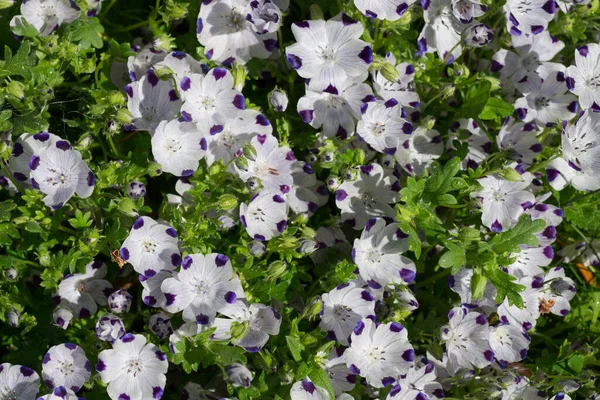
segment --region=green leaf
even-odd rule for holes
[[[335,398],[334,388],[331,383],[331,381],[326,371],[318,366],[310,371],[308,375],[311,380],[315,385],[326,389],[329,394],[331,400]]]
[[[520,293],[526,289],[526,287],[522,285],[516,284],[514,282],[516,278],[504,272],[497,267],[493,267],[492,269],[487,271],[488,277],[493,285],[496,287],[497,291],[496,303],[503,302],[504,298],[508,298],[509,305],[514,305],[523,309],[524,303]]]
[[[574,354],[568,361],[568,367],[578,374],[582,371],[584,363],[584,356],[579,354]]]
[[[512,104],[505,101],[499,98],[488,98],[487,102],[479,116],[482,120],[492,120],[497,117],[504,118],[513,114],[514,110],[514,106]]]
[[[471,286],[472,298],[476,300],[482,298],[487,284],[487,278],[480,273],[479,271],[475,271],[471,279]]]
[[[445,244],[448,249],[448,251],[443,254],[439,261],[439,265],[443,268],[452,268],[451,274],[456,273],[462,266],[466,264],[466,254],[465,249],[459,246],[452,242],[447,241]]]
[[[565,218],[571,223],[577,227],[585,231],[589,231],[596,230],[600,224],[600,194],[594,194],[574,202],[564,208]]]
[[[18,75],[27,80],[32,79],[32,69],[35,64],[35,56],[30,55],[31,45],[29,41],[23,41],[17,52],[17,54],[13,56],[12,52],[8,46],[5,47],[5,58],[4,65],[0,67],[0,74],[1,76],[3,71],[9,75]]]
[[[0,132],[4,132],[9,130],[12,126],[10,119],[12,115],[12,111],[10,110],[2,110],[4,111],[0,111]]]
[[[288,347],[295,361],[301,361],[302,357],[301,353],[305,348],[305,347],[297,337],[291,336],[286,336],[286,341],[288,345]]]
[[[457,113],[458,117],[477,115],[481,113],[489,98],[491,87],[491,82],[484,79],[478,84],[470,85],[464,99],[464,102]]]
[[[508,231],[497,234],[490,242],[493,250],[498,254],[502,254],[506,252],[520,252],[520,245],[538,246],[538,241],[534,233],[540,232],[545,226],[545,222],[541,219],[532,221],[528,215],[523,214],[514,228]]]
[[[80,18],[71,24],[73,42],[78,42],[80,47],[83,49],[90,49],[94,47],[99,49],[103,47],[104,43],[102,37],[102,33],[104,33],[104,27],[102,26],[97,18]]]
[[[434,162],[430,168],[431,175],[427,178],[423,192],[423,201],[438,205],[443,204],[456,204],[456,200],[453,196],[447,195],[448,192],[462,189],[466,187],[467,183],[462,178],[454,177],[460,169],[460,159],[456,157],[450,160],[442,167],[438,162]]]
[[[11,215],[11,211],[15,209],[18,206],[11,200],[5,200],[7,201],[0,202],[0,221],[6,221],[10,220]]]

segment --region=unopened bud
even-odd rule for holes
[[[516,182],[523,182],[523,178],[515,169],[508,167],[503,170],[502,174],[503,178],[507,180],[507,181]]]
[[[383,62],[380,69],[380,73],[382,74],[384,78],[391,82],[396,82],[399,77],[399,74],[395,67],[395,66],[388,62]]]
[[[14,308],[10,311],[6,312],[5,316],[7,324],[8,324],[12,327],[17,327],[19,324],[19,315],[15,309]]]
[[[243,387],[247,388],[250,387],[253,378],[251,372],[248,368],[241,364],[234,364],[226,366],[226,371],[228,380],[235,387]]]
[[[146,194],[146,189],[145,185],[141,182],[137,181],[133,181],[128,184],[127,189],[128,196],[135,200],[137,200],[145,196]]]
[[[237,207],[238,203],[237,197],[233,195],[228,194],[224,194],[219,197],[219,202],[218,200],[219,207],[223,210],[230,210]]]
[[[3,9],[5,9],[11,7],[15,4],[15,0],[0,0],[0,10]]]
[[[287,263],[283,261],[274,261],[276,262],[271,263],[268,268],[267,275],[270,280],[274,280],[282,276],[287,272],[288,268]]]
[[[7,93],[8,94],[20,100],[21,100],[25,97],[24,94],[24,86],[21,82],[15,81],[9,81],[6,87]]]
[[[234,79],[234,88],[239,91],[243,91],[242,90],[244,86],[247,74],[247,71],[245,67],[241,65],[237,64],[235,64],[231,71],[232,74]]]
[[[18,270],[17,272],[14,268],[10,268],[6,270],[5,271],[5,275],[7,279],[11,280],[15,280],[18,276]]]
[[[245,322],[234,322],[232,323],[230,333],[231,333],[232,341],[239,341],[244,338],[244,337],[247,333],[249,329],[249,324],[246,320]]]
[[[249,251],[252,256],[258,257],[262,256],[265,252],[266,251],[266,247],[264,243],[259,241],[253,241],[250,246],[250,247]]]
[[[117,111],[116,115],[116,119],[119,123],[124,124],[130,124],[133,117],[132,116],[126,108],[122,108]]]
[[[164,66],[166,67],[161,67],[157,69],[154,70],[156,74],[161,80],[165,80],[173,76],[173,72],[171,69],[171,68]]]
[[[269,102],[275,111],[279,112],[283,112],[287,109],[289,101],[287,95],[284,91],[279,89],[274,89],[269,95]]]

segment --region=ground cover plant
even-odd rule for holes
[[[155,0],[0,0],[0,311],[0,400],[69,399],[341,399],[599,399],[600,290],[597,283],[600,243],[600,8],[599,0]]]

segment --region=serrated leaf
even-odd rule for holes
[[[0,70],[3,71],[9,75],[18,75],[27,80],[32,79],[32,69],[35,64],[35,56],[30,55],[31,49],[31,45],[29,41],[23,41],[16,54],[13,56],[12,52],[6,45],[5,50],[5,60],[3,65]]]
[[[532,221],[527,214],[523,214],[514,228],[508,231],[497,234],[490,242],[493,250],[498,254],[502,254],[506,252],[520,252],[520,245],[538,246],[538,241],[534,233],[540,232],[545,226],[545,222],[541,219]]]
[[[497,291],[496,303],[500,303],[507,297],[509,305],[514,305],[520,308],[523,308],[524,304],[522,296],[519,294],[527,288],[522,285],[514,283],[516,278],[504,272],[497,267],[494,267],[491,271],[487,271],[489,280],[495,287]]]
[[[509,103],[499,98],[492,97],[487,99],[487,101],[481,112],[478,117],[484,120],[492,120],[498,117],[504,118],[513,114],[514,110],[514,106],[510,103]]]
[[[93,47],[100,49],[104,46],[104,42],[102,38],[102,33],[104,33],[104,27],[102,26],[97,18],[80,18],[71,24],[73,42],[78,42],[80,47],[87,50]]]
[[[17,207],[17,205],[11,200],[5,200],[7,201],[0,202],[0,221],[6,221],[10,220],[11,215],[11,211]]]

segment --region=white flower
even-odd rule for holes
[[[387,400],[425,400],[445,397],[441,384],[436,381],[437,376],[435,367],[433,363],[429,363],[419,368],[415,366],[411,367],[407,374],[399,379],[397,384],[391,390],[386,399]]]
[[[329,400],[330,397],[326,389],[316,385],[307,378],[304,379],[304,380],[294,383],[290,391],[291,400]]]
[[[306,95],[299,100],[297,104],[297,109],[302,121],[309,124],[315,128],[321,128],[324,135],[328,137],[336,136],[341,139],[345,139],[353,135],[355,131],[356,122],[361,116],[360,110],[362,105],[366,102],[375,100],[372,91],[369,85],[362,83],[357,84],[349,80],[344,82],[339,86],[330,85],[323,91],[314,91],[307,88]]]
[[[526,168],[530,166],[535,158],[542,150],[542,145],[537,138],[537,130],[534,123],[530,123],[516,122],[512,117],[508,117],[505,121],[496,139],[498,147],[501,151],[506,151],[508,156]]]
[[[576,189],[584,191],[591,191],[600,189],[600,175],[596,174],[589,174],[579,170],[577,166],[573,164],[570,164],[562,158],[558,158],[549,162],[546,167],[546,175],[549,183],[554,189],[559,191],[565,188],[566,186],[571,185]]]
[[[167,53],[161,50],[156,49],[153,45],[149,44],[140,49],[137,54],[128,57],[127,66],[129,77],[132,82],[139,80],[152,69],[166,58]],[[132,47],[140,48],[137,46],[133,45]]]
[[[560,64],[550,62],[565,46],[563,42],[558,40],[552,36],[546,31],[537,35],[529,34],[525,34],[517,36],[512,36],[512,47],[514,51],[506,49],[500,49],[492,58],[491,72],[500,72],[503,84],[510,89],[518,82],[522,80],[525,76],[536,73],[542,76],[546,76],[550,71],[560,69]]]
[[[287,205],[285,200],[278,192],[262,191],[253,196],[253,197],[247,206],[244,202],[240,206],[240,219],[248,234],[255,240],[268,240],[281,234],[287,226]]]
[[[35,399],[38,393],[38,389],[40,380],[39,375],[29,367],[17,365],[12,365],[8,363],[2,363],[0,366],[0,395],[8,399],[12,398],[16,399],[31,400]]]
[[[59,28],[60,25],[72,22],[80,16],[80,8],[73,2],[66,0],[29,0],[22,3],[20,11],[22,15],[14,17],[9,26],[13,27],[20,24],[18,19],[23,18],[39,32],[43,36],[48,36]]]
[[[173,330],[170,317],[163,313],[158,313],[150,316],[148,322],[148,326],[153,333],[160,339],[164,339],[173,334]]]
[[[344,12],[327,21],[315,20],[292,23],[292,31],[297,42],[286,48],[287,60],[300,76],[310,80],[308,85],[311,90],[321,91],[331,86],[340,88],[348,85],[347,81],[363,81],[359,77],[366,74],[373,59],[372,49],[367,43],[359,39],[364,31],[362,24],[352,19]]]
[[[238,301],[245,297],[240,281],[234,274],[232,266],[228,257],[221,254],[212,253],[207,255],[197,254],[191,254],[186,256],[181,265],[181,269],[177,276],[165,280],[160,287],[165,296],[166,300],[164,308],[172,314],[183,310],[183,320],[188,321],[195,321],[201,325],[206,325],[212,322],[217,312],[221,312],[229,308],[233,305],[239,305]]]
[[[168,363],[166,355],[159,350],[153,343],[147,343],[144,336],[128,333],[115,342],[112,349],[102,351],[98,356],[98,361],[96,368],[103,382],[109,385],[107,389],[109,397],[113,400],[146,400],[159,399],[163,396],[166,379],[165,374],[168,369]]]
[[[250,2],[248,11],[246,15],[246,20],[250,22],[254,31],[259,35],[264,35],[270,33],[275,33],[278,31],[282,21],[282,13],[279,7],[275,3],[270,0],[256,0]]]
[[[130,125],[126,126],[126,129],[131,130],[149,131],[152,134],[161,121],[174,119],[178,115],[181,105],[181,101],[174,88],[171,81],[164,81],[158,78],[153,69],[149,69],[141,79],[126,86],[125,91],[128,97],[127,107],[133,118]]]
[[[554,256],[554,252],[551,246],[540,246],[532,247],[524,245],[520,245],[521,250],[519,253],[510,255],[515,257],[515,261],[511,264],[507,266],[508,272],[519,279],[525,276],[534,276],[543,274],[543,270],[539,267],[547,266],[551,263]]]
[[[328,359],[322,367],[328,375],[334,389],[336,396],[340,396],[345,392],[351,391],[354,387],[356,383],[356,375],[350,372],[346,364],[344,357],[345,350],[341,348],[334,348],[329,352]]]
[[[464,39],[463,40],[466,46],[473,48],[486,46],[488,44],[494,39],[494,32],[487,24],[481,23],[479,24],[474,24],[464,30],[463,35]]]
[[[75,392],[70,389],[63,386],[59,386],[54,389],[52,393],[43,396],[39,396],[37,400],[78,400],[80,399]]]
[[[393,98],[399,102],[402,107],[418,108],[420,103],[419,95],[415,90],[414,78],[415,76],[415,70],[412,64],[406,62],[398,63],[395,56],[391,52],[386,54],[385,61],[395,66],[398,76],[395,81],[389,81],[379,69],[373,73],[373,86],[378,96],[382,97],[386,101]]]
[[[250,11],[250,0],[222,0],[205,2],[201,4],[196,31],[198,40],[204,47],[204,53],[207,58],[215,62],[230,65],[236,62],[243,65],[254,57],[262,59],[269,58],[278,45],[277,32],[266,32],[260,35],[255,31],[256,27],[252,22],[247,20],[247,16]]]
[[[292,166],[292,173],[293,183],[290,187],[289,192],[285,193],[286,202],[289,206],[291,211],[296,214],[305,214],[311,216],[317,210],[319,206],[323,206],[329,201],[329,191],[324,184],[316,179],[315,172],[309,164],[297,161]]]
[[[520,326],[506,323],[501,323],[490,328],[489,339],[489,343],[492,350],[498,363],[502,368],[506,368],[509,363],[518,362],[522,360],[526,357],[531,339],[523,330]]]
[[[380,388],[393,384],[400,375],[405,375],[413,364],[414,356],[414,351],[407,338],[407,331],[401,324],[394,322],[378,325],[370,319],[363,319],[357,323],[351,336],[351,345],[344,354],[347,366],[351,372],[364,377],[369,385]]]
[[[484,131],[473,119],[460,119],[451,125],[446,147],[450,153],[456,150],[452,141],[456,140],[468,143],[468,152],[466,157],[462,160],[461,165],[463,169],[471,168],[476,169],[479,165],[491,152],[491,141]],[[468,137],[463,140],[464,135]]]
[[[120,249],[120,254],[122,258],[132,264],[135,271],[143,275],[147,278],[151,278],[163,269],[172,270],[181,264],[181,256],[178,248],[177,233],[171,226],[161,223],[159,223],[148,217],[140,217],[134,223],[128,237],[123,243]]]
[[[394,156],[399,165],[407,172],[414,176],[421,176],[423,172],[429,168],[433,161],[441,156],[444,150],[444,145],[440,134],[436,129],[429,130],[425,127],[417,127],[407,139],[400,143]]]
[[[72,148],[68,141],[58,140],[31,157],[29,164],[31,171],[31,185],[46,195],[43,200],[46,205],[55,209],[61,208],[76,192],[82,198],[88,198],[94,190],[95,176],[83,160],[80,153]]]
[[[198,123],[198,127],[202,132],[204,136],[200,142],[201,147],[205,152],[205,160],[209,166],[219,160],[226,165],[237,155],[241,153],[242,146],[250,141],[256,134],[271,135],[273,129],[269,120],[262,114],[255,110],[245,110],[237,113],[236,117],[228,118],[221,115],[205,119]],[[236,172],[234,167],[231,163],[227,169],[231,172]]]
[[[389,204],[395,204],[399,199],[400,184],[395,176],[385,170],[378,164],[370,164],[359,168],[358,175],[355,181],[347,181],[341,184],[336,192],[336,205],[341,211],[341,220],[346,223],[350,224],[354,229],[359,230],[364,228],[368,220],[373,217],[384,217],[395,218],[395,213],[394,208]]]
[[[494,353],[491,349],[488,342],[489,334],[489,328],[487,319],[484,314],[472,311],[470,312],[465,308],[456,307],[451,310],[448,315],[449,319],[449,325],[441,328],[441,338],[445,343],[450,363],[465,368],[477,367],[478,368],[483,368],[491,364],[494,358]]]
[[[29,166],[31,158],[34,154],[38,154],[48,147],[52,145],[61,138],[51,133],[45,132],[41,132],[36,134],[24,133],[16,140],[12,147],[12,151],[9,163],[9,169],[16,180],[25,184],[30,184],[30,174],[31,170]]]
[[[243,387],[247,388],[251,386],[252,379],[253,379],[252,373],[246,366],[236,363],[231,365],[227,365],[225,369],[226,371],[228,381],[235,387]]]
[[[375,288],[389,284],[409,284],[413,282],[416,274],[416,269],[413,261],[401,254],[408,251],[408,237],[398,227],[395,223],[388,224],[383,218],[371,218],[367,222],[360,238],[355,240],[352,252],[353,259],[357,266],[361,276],[369,285]]]
[[[452,9],[455,17],[459,19],[461,23],[466,24],[473,22],[473,19],[484,15],[487,10],[487,6],[483,5],[479,0],[452,0]]]
[[[218,340],[231,340],[231,329],[234,322],[245,324],[248,329],[242,338],[234,338],[233,343],[243,348],[248,352],[259,352],[268,341],[270,335],[278,335],[281,323],[281,314],[272,307],[258,303],[254,303],[249,306],[243,302],[239,302],[237,306],[229,309],[226,313],[232,319],[216,318],[212,327],[218,328],[211,338]]]
[[[346,347],[353,329],[360,320],[375,315],[374,309],[375,305],[374,298],[368,290],[357,287],[354,283],[349,282],[339,285],[329,293],[325,293],[320,297],[323,305],[321,316],[320,328],[327,333],[327,337],[331,340],[335,340]]]
[[[269,102],[275,111],[279,112],[283,112],[287,109],[289,102],[288,96],[287,96],[286,92],[280,89],[274,89],[269,95]]]
[[[54,302],[71,311],[80,318],[86,318],[96,313],[97,309],[97,304],[104,306],[108,305],[107,297],[112,291],[112,284],[103,279],[107,273],[107,268],[105,264],[99,261],[94,261],[86,265],[86,270],[84,274],[79,273],[66,275],[58,287],[57,293],[53,299]]]
[[[378,0],[354,0],[355,6],[365,15],[370,18],[374,18],[391,21],[395,21],[402,17],[410,5],[412,5],[417,0],[394,0],[382,2]]]
[[[182,79],[186,76],[192,74],[202,74],[204,71],[203,64],[201,64],[190,55],[180,51],[173,51],[166,56],[163,60],[154,65],[154,69],[168,68],[172,71],[177,86],[179,87]]]
[[[199,122],[216,114],[220,114],[225,117],[230,118],[236,117],[241,111],[245,109],[245,99],[242,93],[234,89],[234,80],[232,75],[227,69],[221,68],[213,68],[206,75],[193,73],[183,77],[179,85],[180,93],[184,103],[181,108],[182,117],[187,121]]]
[[[471,193],[471,197],[480,198],[483,210],[482,219],[482,223],[493,232],[499,232],[510,229],[517,221],[527,208],[530,208],[535,203],[535,197],[527,188],[531,184],[532,176],[528,173],[521,175],[522,181],[518,182],[507,181],[490,175],[477,180],[483,189],[479,191]]]
[[[479,299],[473,299],[471,282],[474,273],[473,269],[463,267],[455,274],[449,277],[448,281],[450,289],[459,295],[461,299],[461,305],[468,309],[482,308],[486,313],[490,313],[496,310],[495,300],[497,293],[496,289],[491,282],[487,281],[483,296]]]
[[[394,155],[400,144],[409,139],[414,127],[402,117],[403,111],[396,99],[392,98],[386,101],[368,102],[363,104],[361,108],[362,116],[358,123],[356,131],[357,135],[378,152]]]
[[[202,133],[198,129],[194,123],[176,120],[167,121],[165,120],[158,125],[152,137],[152,152],[156,161],[161,164],[162,170],[177,176],[191,176],[197,170],[199,160],[204,156],[204,152],[201,146]]]
[[[289,147],[280,147],[277,138],[271,135],[258,134],[251,140],[250,144],[253,150],[250,154],[241,159],[242,162],[235,165],[239,176],[245,183],[252,179],[257,179],[261,184],[264,189],[274,191],[280,190],[283,192],[289,191],[293,183],[292,173],[292,165],[296,159],[293,153]]]
[[[556,10],[556,2],[553,0],[507,0],[504,9],[507,15],[507,25],[512,36],[517,36],[530,33],[537,34],[541,33],[546,29],[548,24],[554,17]]]
[[[538,276],[534,277],[526,276],[514,282],[524,286],[526,289],[520,293],[524,303],[524,308],[519,308],[518,306],[509,304],[508,299],[505,299],[499,306],[497,311],[501,322],[511,324],[522,327],[524,331],[528,331],[536,325],[536,321],[540,315],[540,291],[543,286],[544,277]]]
[[[96,336],[99,340],[106,341],[112,343],[116,340],[120,338],[126,333],[122,320],[118,316],[111,314],[105,314],[100,318],[99,318],[96,324],[95,330]]]
[[[572,168],[594,176],[600,174],[600,114],[587,109],[576,122],[563,129],[562,142],[562,153],[563,157]]]
[[[570,300],[575,296],[576,290],[575,284],[572,279],[565,277],[564,269],[560,267],[555,267],[548,272],[544,278],[544,284],[540,292],[540,310],[541,314],[545,314],[549,312],[556,315],[564,317],[570,312]]]
[[[562,392],[559,392],[553,397],[549,400],[571,400],[571,398],[569,395]]]
[[[564,120],[569,120],[574,117],[578,109],[578,105],[576,97],[568,92],[564,77],[564,73],[560,71],[550,73],[543,79],[536,74],[530,74],[517,83],[517,88],[524,96],[515,101],[515,107],[518,118],[525,122],[535,121],[542,126],[552,126]]]
[[[139,276],[139,280],[143,287],[142,296],[142,300],[147,306],[160,308],[164,307],[166,299],[161,290],[162,282],[166,279],[174,276],[175,272],[167,270],[161,270],[155,275],[149,278],[142,275]]]
[[[422,2],[424,13],[425,25],[419,36],[417,44],[419,48],[420,53],[426,53],[437,52],[438,56],[449,64],[462,55],[461,36],[461,32],[463,28],[460,21],[456,17],[452,8],[452,3],[447,0],[426,0]]]
[[[65,308],[61,307],[58,307],[53,313],[53,320],[55,325],[63,329],[67,329],[68,326],[73,316],[72,312]]]
[[[120,314],[123,313],[127,313],[130,309],[132,302],[132,296],[125,290],[117,290],[111,294],[108,298],[109,306],[112,312]]]
[[[59,386],[63,386],[70,389],[74,392],[78,392],[85,383],[89,380],[91,373],[91,364],[82,348],[71,343],[67,343],[51,347],[43,357],[42,376],[45,384],[51,389]]]

